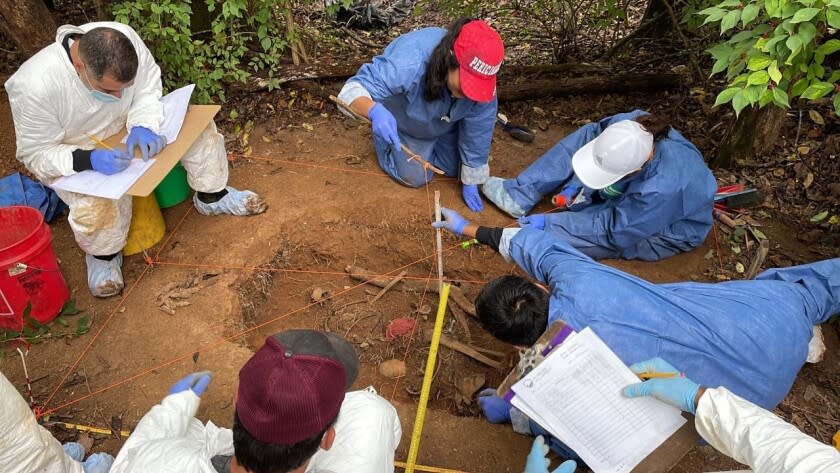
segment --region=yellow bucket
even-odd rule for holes
[[[166,229],[163,217],[154,193],[144,197],[134,196],[132,206],[132,216],[126,244],[123,250],[123,255],[131,255],[140,253],[145,249],[149,249],[159,242],[163,238]]]

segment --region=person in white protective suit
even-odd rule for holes
[[[702,387],[680,374],[678,370],[659,357],[629,366],[635,373],[652,372],[678,374],[672,378],[658,378],[624,387],[623,394],[628,397],[651,396],[694,415],[697,432],[712,446],[726,455],[752,468],[755,473],[819,473],[840,472],[840,452],[833,447],[822,443],[810,437],[772,413],[732,393],[724,387],[712,388]]]
[[[63,446],[44,428],[38,424],[32,411],[11,382],[0,371],[0,447],[0,471],[7,473],[107,473],[113,461],[113,457],[105,453],[91,454],[83,464],[84,452],[83,445],[74,442],[68,443]]]
[[[219,472],[242,473],[385,473],[394,471],[394,452],[400,441],[401,427],[395,408],[371,388],[346,393],[359,372],[359,362],[351,344],[334,334],[308,330],[290,330],[268,337],[265,343],[240,370],[232,430],[218,427],[211,422],[204,425],[194,417],[202,395],[210,381],[209,373],[194,373],[176,383],[165,398],[144,416],[117,456],[110,473],[212,473]]]
[[[145,160],[164,149],[165,139],[158,134],[163,118],[161,73],[151,53],[131,26],[113,22],[100,22],[76,26],[65,25],[58,29],[55,42],[25,62],[5,84],[11,107],[16,132],[17,158],[44,184],[49,185],[58,178],[90,169],[108,175],[124,171],[137,148]],[[125,244],[131,219],[132,201],[129,195],[115,201],[56,189],[60,198],[70,206],[69,222],[79,246],[86,252],[89,288],[95,297],[108,297],[118,294],[124,286],[121,270],[122,258],[121,251]],[[197,211],[204,215],[251,215],[265,211],[266,203],[252,191],[241,191],[228,186],[228,167],[223,138],[212,121],[181,160],[187,172],[189,185],[196,191],[193,201]],[[125,148],[108,149],[94,146],[97,139],[111,136],[125,127],[129,132]]]

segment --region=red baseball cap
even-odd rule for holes
[[[275,445],[291,445],[312,437],[323,431],[336,419],[346,391],[354,381],[359,371],[359,360],[351,345],[337,334],[301,329],[287,331],[268,337],[264,345],[245,364],[240,371],[236,411],[242,426],[255,438],[263,442]]]
[[[460,67],[460,86],[465,96],[471,100],[478,102],[490,102],[496,94],[496,76],[504,57],[504,46],[500,35],[483,20],[474,20],[464,24],[458,36],[455,40],[453,49]]]

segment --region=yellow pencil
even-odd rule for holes
[[[663,378],[669,378],[680,377],[682,374],[675,372],[644,372],[637,375],[640,378],[644,379]]]
[[[87,137],[93,141],[99,146],[104,148],[108,150],[113,150],[113,148],[109,145],[104,142],[100,139],[95,136],[88,134],[87,133]]]

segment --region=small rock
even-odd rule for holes
[[[310,298],[312,302],[321,302],[330,296],[330,292],[327,290],[320,287],[316,287],[311,291]]]
[[[406,372],[406,367],[404,362],[400,360],[395,359],[391,359],[383,362],[379,364],[378,370],[381,375],[391,379],[399,377],[404,376]]]
[[[370,347],[369,346],[371,345],[367,342],[363,342],[358,346],[363,349]]]

